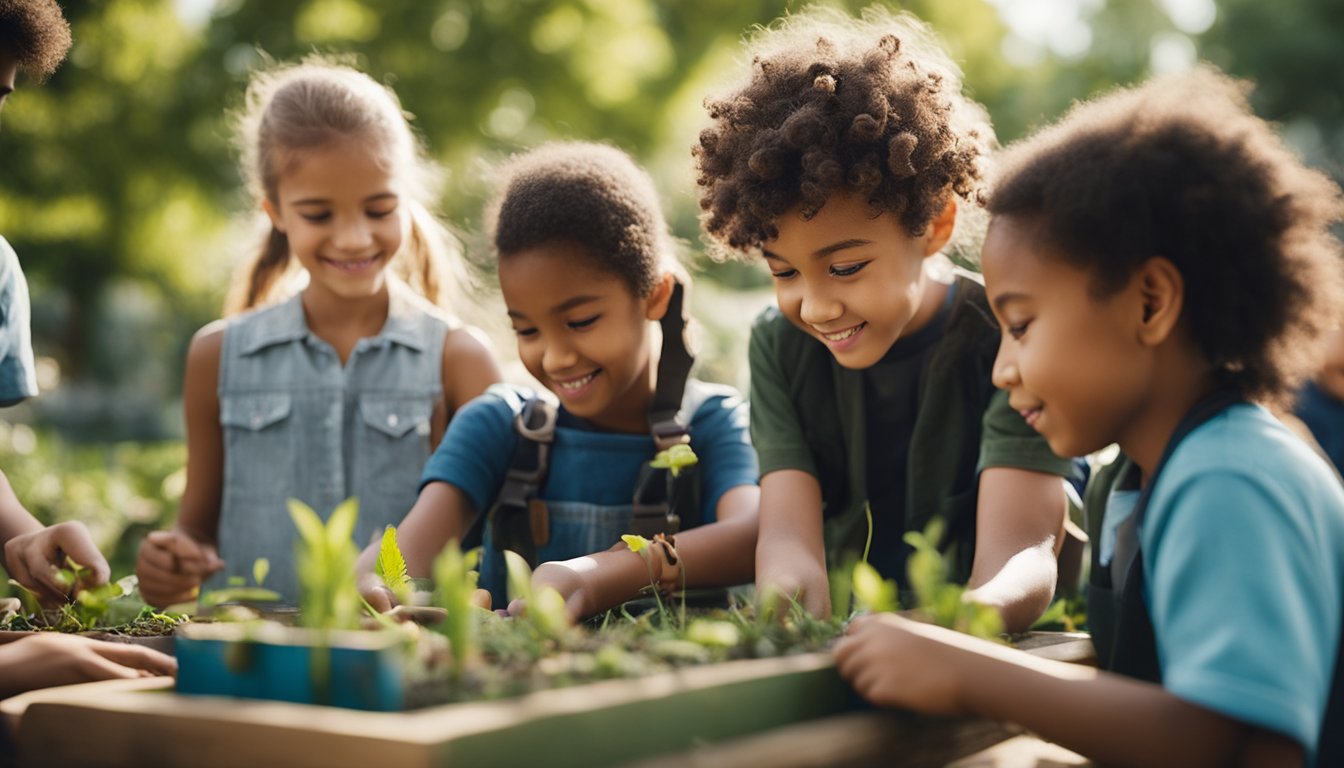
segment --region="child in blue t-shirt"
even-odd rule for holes
[[[545,481],[521,511],[498,503],[521,440],[515,422],[531,394],[516,387],[497,386],[459,411],[424,471],[419,499],[397,530],[410,575],[427,576],[432,561],[450,540],[463,540],[475,519],[485,529],[481,581],[498,606],[505,600],[502,548],[532,550],[540,563],[533,583],[556,588],[565,599],[571,619],[592,614],[636,597],[653,579],[662,587],[723,586],[752,580],[758,494],[755,454],[749,442],[746,405],[732,389],[685,379],[690,360],[681,334],[686,278],[674,260],[672,242],[650,178],[623,153],[605,145],[571,143],[546,146],[518,157],[506,167],[500,191],[490,210],[490,239],[497,254],[500,286],[525,368],[560,401]],[[643,467],[659,449],[664,427],[685,433],[696,456],[700,504],[683,517],[674,550],[660,546],[650,555],[633,554],[619,538],[633,531],[635,491]],[[364,552],[359,565],[362,592],[374,607],[389,608],[393,599],[370,572],[378,551],[375,545]],[[500,541],[509,514],[523,514],[526,541]],[[660,350],[655,324],[664,328]]]
[[[1089,596],[1089,623],[1102,671],[1029,658],[1008,649],[885,614],[861,620],[835,650],[839,669],[865,697],[884,705],[1009,720],[1101,763],[1134,765],[1291,764],[1340,765],[1340,632],[1344,595],[1344,490],[1328,464],[1257,403],[1281,405],[1310,369],[1323,334],[1340,314],[1342,248],[1329,229],[1344,216],[1344,196],[1324,175],[1307,169],[1250,110],[1243,86],[1210,69],[1122,91],[1074,109],[1066,119],[1007,153],[988,206],[993,217],[981,259],[989,298],[1003,332],[994,375],[1012,403],[1060,455],[1082,455],[1117,442],[1125,458],[1098,474],[1108,485],[1089,489],[1089,509],[1114,540],[1094,557]]]

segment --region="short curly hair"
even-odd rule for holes
[[[834,194],[848,192],[866,195],[875,215],[892,212],[911,235],[919,236],[954,194],[977,208],[981,203],[983,160],[996,142],[985,110],[963,94],[960,72],[920,20],[870,7],[858,21],[838,11],[815,7],[763,30],[747,45],[752,58],[746,82],[704,102],[711,119],[694,148],[704,229],[728,255],[750,253],[778,235],[777,219],[797,205],[805,219],[815,215]]]
[[[44,79],[55,71],[63,61],[72,43],[70,28],[55,0],[0,0],[0,50],[14,57],[20,69],[39,80]]]
[[[1341,245],[1330,229],[1344,218],[1344,199],[1338,186],[1323,174],[1305,167],[1265,122],[1254,115],[1246,98],[1250,88],[1208,66],[1189,73],[1164,77],[1075,106],[1061,121],[1010,148],[996,163],[996,177],[987,203],[990,214],[1029,221],[1055,257],[1093,273],[1091,293],[1101,299],[1121,289],[1149,257],[1168,258],[1182,274],[1185,285],[1183,317],[1195,344],[1228,384],[1249,399],[1286,406],[1294,390],[1318,363],[1318,342],[1341,318]]]
[[[558,142],[542,146],[511,159],[501,169],[497,191],[486,212],[486,233],[499,258],[546,244],[562,242],[579,245],[599,270],[623,278],[636,296],[648,297],[664,272],[676,269],[673,242],[652,179],[625,152],[607,145],[579,142]]]

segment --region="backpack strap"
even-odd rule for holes
[[[659,451],[674,445],[689,442],[687,426],[678,421],[677,416],[681,409],[684,390],[694,360],[687,338],[689,309],[684,286],[679,280],[675,280],[667,309],[660,322],[663,338],[657,373],[657,384],[648,411],[650,433]]]
[[[492,538],[497,549],[514,551],[525,559],[531,567],[536,568],[538,549],[549,541],[549,527],[545,503],[538,496],[548,474],[550,451],[554,438],[558,409],[553,403],[533,394],[524,403],[514,419],[514,427],[519,437],[513,457],[490,517]]]

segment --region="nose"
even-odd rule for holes
[[[548,375],[553,376],[565,373],[570,370],[577,364],[578,356],[573,345],[564,340],[548,340],[542,355],[542,369]]]
[[[1020,376],[1016,356],[1016,352],[1012,347],[1010,340],[1006,334],[1001,337],[1000,344],[993,365],[991,378],[994,385],[998,388],[1007,390],[1020,384]]]
[[[337,248],[347,251],[360,251],[368,248],[373,242],[372,232],[368,222],[362,215],[352,217],[344,217],[337,226],[333,236],[333,243]]]
[[[827,291],[822,287],[803,285],[801,289],[799,316],[802,321],[812,326],[822,326],[840,317],[844,312],[843,303],[837,300]]]

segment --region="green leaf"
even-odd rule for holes
[[[409,603],[413,589],[413,584],[408,574],[405,559],[397,543],[396,527],[389,525],[384,530],[374,571],[402,604]]]
[[[258,587],[262,586],[269,573],[270,565],[268,558],[260,557],[254,561],[252,571],[254,582]]]
[[[311,507],[296,499],[290,498],[287,502],[287,507],[291,517],[298,530],[301,541],[311,547],[320,546],[324,538],[324,527],[322,521]]]
[[[682,469],[697,464],[699,459],[688,444],[680,443],[658,452],[650,463],[651,467],[668,469],[675,478]]]
[[[531,570],[524,558],[511,550],[505,550],[503,554],[506,567],[508,596],[510,600],[522,599],[529,602],[532,595],[531,582]]]
[[[350,497],[337,506],[328,520],[326,528],[328,546],[335,548],[352,539],[358,515],[358,498]]]
[[[890,612],[898,609],[895,583],[890,580],[883,580],[877,570],[866,562],[855,562],[852,576],[854,597],[859,606],[870,613]]]

